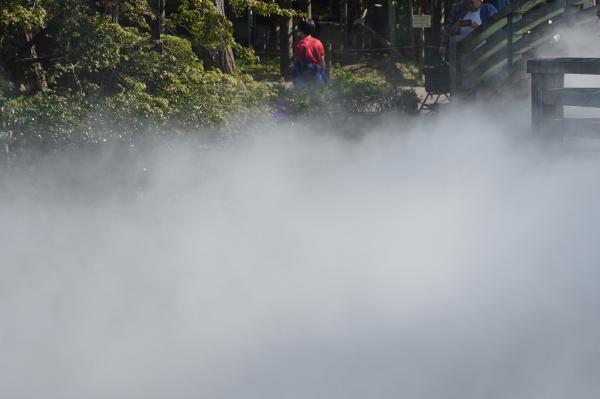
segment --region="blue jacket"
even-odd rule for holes
[[[497,10],[499,12],[506,8],[507,7],[511,4],[509,0],[486,0],[487,3],[493,5]]]
[[[486,25],[498,11],[495,6],[489,3],[483,3],[480,8],[480,16],[482,23],[482,25]],[[461,19],[466,15],[468,11],[464,9],[463,9],[461,14]],[[498,0],[501,1],[508,1],[506,0]]]
[[[446,47],[448,42],[449,36],[458,33],[452,30],[453,24],[462,18],[467,12],[464,6],[464,0],[456,0],[453,6],[450,10],[448,17],[445,21],[441,39],[441,46]],[[480,15],[482,19],[482,23],[485,24],[499,11],[496,5],[503,7],[510,5],[510,0],[485,0],[489,2],[483,4]]]

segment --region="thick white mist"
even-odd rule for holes
[[[385,121],[360,140],[346,140],[328,131],[315,133],[284,127],[254,134],[218,150],[193,150],[181,144],[159,147],[134,159],[109,154],[86,159],[65,154],[43,162],[36,172],[12,171],[2,177],[0,248],[0,396],[4,398],[221,398],[225,399],[316,398],[597,398],[600,393],[599,289],[600,237],[600,158],[593,155],[544,149],[528,139],[528,113],[498,112],[491,121],[486,106],[406,128],[401,121]]]

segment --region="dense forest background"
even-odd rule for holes
[[[435,49],[438,44],[444,1],[400,4],[391,0],[382,3],[375,0],[274,1],[248,0],[0,0],[0,135],[7,149],[25,145],[43,145],[85,141],[98,142],[123,135],[123,131],[140,132],[169,130],[184,133],[200,127],[218,130],[244,125],[251,119],[269,118],[282,109],[291,114],[318,108],[326,113],[357,112],[377,112],[394,108],[404,112],[415,108],[415,95],[404,87],[419,84],[418,63],[426,56],[423,49]],[[294,24],[306,16],[318,21],[318,34],[328,49],[331,85],[308,93],[292,90],[285,81],[292,45]],[[410,16],[414,13],[433,14],[433,27],[425,32],[410,28]]]

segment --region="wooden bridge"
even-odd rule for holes
[[[480,88],[498,88],[511,77],[520,76],[526,77],[526,61],[534,56],[535,50],[547,43],[564,28],[571,25],[580,26],[598,21],[596,6],[585,7],[585,0],[513,0],[512,4],[495,15],[492,22],[478,28],[461,41],[457,41],[455,37],[451,37],[449,52],[450,76],[450,91],[452,95],[470,93]]]
[[[531,76],[531,89],[532,122],[534,130],[545,135],[568,137],[585,136],[597,137],[600,132],[600,119],[594,118],[564,118],[564,106],[591,107],[600,108],[600,88],[564,87],[564,74],[600,75],[600,58],[559,58],[555,59],[534,59],[528,61],[527,69]]]

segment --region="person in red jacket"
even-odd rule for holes
[[[324,84],[326,81],[325,62],[324,58],[325,54],[322,42],[312,36],[315,30],[315,26],[314,21],[309,19],[301,22],[298,26],[296,34],[298,39],[293,47],[294,63],[292,70],[292,74],[295,85],[305,83],[309,83]]]

